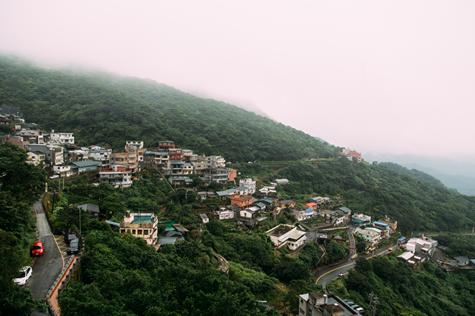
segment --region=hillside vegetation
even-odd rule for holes
[[[324,161],[315,166],[309,163],[298,162],[264,180],[268,183],[276,178],[288,178],[290,182],[279,190],[280,199],[292,199],[298,202],[306,202],[305,197],[316,195],[339,196],[343,197],[343,204],[351,209],[355,213],[362,213],[370,215],[375,221],[386,215],[393,219],[398,221],[398,228],[404,235],[412,232],[429,231],[435,232],[444,231],[469,231],[475,224],[475,197],[465,196],[453,193],[447,188],[420,181],[408,175],[401,175],[383,166],[362,163],[354,165],[347,158],[342,158]],[[248,165],[244,164],[236,166],[243,176],[252,176],[262,174],[260,169],[269,168],[267,165],[259,164]]]
[[[224,155],[226,159],[234,161],[263,160],[294,160],[312,156],[329,157],[334,156],[337,149],[321,142],[311,136],[292,128],[226,103],[208,99],[199,98],[163,84],[150,80],[99,73],[89,73],[41,69],[26,62],[13,57],[0,57],[0,103],[11,106],[19,106],[27,121],[38,123],[43,129],[54,129],[61,132],[73,132],[79,145],[103,144],[118,148],[122,148],[126,140],[143,140],[146,147],[157,147],[157,140],[170,139],[182,147],[194,150],[199,153]]]
[[[464,274],[447,275],[443,270],[430,261],[426,262],[420,270],[413,270],[404,263],[396,259],[394,255],[389,256],[379,256],[369,260],[362,259],[358,260],[355,270],[351,271],[347,278],[331,281],[328,286],[331,291],[342,298],[348,298],[365,309],[369,310],[369,295],[372,291],[379,299],[377,307],[378,315],[416,315],[420,316],[429,315],[473,315],[474,304],[472,299],[475,292],[475,271]]]
[[[405,167],[395,163],[387,162],[382,162],[378,165],[385,167],[398,173],[404,175],[408,175],[422,182],[424,182],[437,186],[441,187],[445,187],[443,183],[438,179],[422,171],[420,171],[416,169],[409,169]]]

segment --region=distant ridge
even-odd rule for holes
[[[156,147],[159,139],[171,139],[180,147],[193,150],[199,154],[213,154],[222,155],[229,161],[239,161],[272,160],[279,161],[298,160],[312,156],[327,157],[335,157],[339,149],[321,142],[303,132],[270,119],[233,105],[211,99],[204,99],[152,80],[117,75],[95,71],[70,71],[39,68],[19,58],[0,56],[0,98],[5,105],[21,107],[21,111],[27,122],[38,123],[41,128],[74,133],[78,146],[93,144],[108,145],[118,149],[123,147],[126,140],[143,140],[146,147]]]

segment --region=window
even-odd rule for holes
[[[148,230],[144,230],[143,232],[145,232],[142,234],[147,235],[148,235]]]
[[[125,233],[126,230],[125,229],[121,229],[121,233]]]
[[[136,234],[136,230],[134,228],[132,231],[133,236],[134,235]]]
[[[142,230],[140,228],[138,231],[138,235],[142,235]]]

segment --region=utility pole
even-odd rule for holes
[[[79,212],[79,229],[81,235],[81,208],[78,208]]]
[[[376,296],[374,298],[374,305],[373,316],[376,316],[377,307],[376,307],[378,303],[379,298]]]
[[[370,301],[369,303],[368,316],[371,316],[372,306],[372,302],[374,293],[373,295],[372,291],[369,295]]]

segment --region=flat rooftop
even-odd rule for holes
[[[286,226],[281,226],[283,225],[277,227],[277,228],[270,232],[269,233],[270,236],[274,236],[279,237],[285,234],[291,230],[295,228],[296,227]]]
[[[132,224],[147,223],[154,223],[154,218],[153,220],[152,216],[144,216],[134,215],[134,219],[132,223]]]

